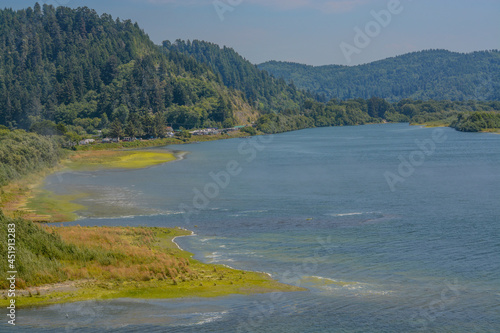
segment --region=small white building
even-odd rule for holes
[[[219,134],[219,131],[215,128],[205,128],[207,129],[202,129],[189,132],[193,135],[214,135]]]

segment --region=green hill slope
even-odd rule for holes
[[[397,101],[407,98],[423,100],[500,100],[500,51],[484,51],[465,54],[451,52],[443,50],[430,50],[411,53],[359,66],[343,66],[333,65],[317,67],[293,63],[272,61],[258,65],[259,68],[267,71],[276,77],[291,81],[298,87],[324,96],[328,99],[335,98],[343,99],[380,97],[392,101]]]
[[[276,79],[272,77],[265,71],[259,69],[244,58],[231,48],[204,41],[195,40],[191,42],[187,41],[178,40],[173,43],[169,41],[162,42],[166,50],[173,52],[179,52],[191,56],[199,62],[208,65],[214,72],[218,74],[222,81],[226,86],[243,92],[247,101],[261,111],[274,113],[286,110],[298,110],[307,97],[312,97],[312,96],[296,89],[293,84],[288,84],[282,79]]]
[[[143,31],[129,20],[123,21],[115,20],[108,14],[98,15],[95,11],[85,7],[76,9],[36,5],[32,8],[16,11],[8,9],[0,10],[0,124],[15,128],[28,129],[43,120],[66,124],[69,130],[79,134],[92,133],[99,129],[111,128],[123,135],[159,136],[165,124],[187,128],[220,125],[231,125],[240,121],[234,111],[245,110],[251,113],[252,109],[243,99],[241,93],[227,89],[209,67],[179,53],[165,53],[160,46],[155,45]]]

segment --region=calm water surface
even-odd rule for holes
[[[250,139],[238,139],[164,148],[188,152],[182,160],[142,170],[126,171],[111,170],[85,173],[62,173],[48,177],[47,188],[61,194],[81,192],[89,194],[80,202],[92,207],[80,212],[79,225],[180,226],[195,231],[196,236],[178,239],[178,244],[204,262],[225,264],[237,268],[267,272],[280,281],[306,287],[308,292],[226,297],[216,299],[148,300],[119,300],[58,305],[20,311],[18,331],[146,332],[500,332],[500,135],[463,133],[448,129],[427,129],[400,124],[311,129]]]

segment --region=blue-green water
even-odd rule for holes
[[[178,238],[179,245],[203,261],[226,264],[236,268],[268,272],[276,279],[308,288],[306,292],[200,299],[154,301],[122,300],[69,304],[20,311],[18,329],[55,331],[184,332],[500,332],[500,135],[462,133],[449,129],[429,129],[392,124],[352,127],[311,129],[271,136],[221,141],[167,148],[190,152],[182,160],[142,170],[126,171],[111,170],[87,173],[63,173],[49,177],[47,187],[59,193],[80,191],[93,194],[81,202],[94,207],[81,213],[80,225],[181,226],[195,231],[197,236]]]

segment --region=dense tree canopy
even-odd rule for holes
[[[29,129],[35,124],[45,120],[66,124],[69,131],[82,134],[108,128],[117,118],[127,134],[155,135],[154,122],[170,123],[175,127],[194,127],[234,120],[232,105],[243,103],[240,93],[231,91],[224,86],[210,68],[181,53],[165,52],[153,43],[143,31],[129,20],[121,21],[106,14],[99,16],[95,11],[85,7],[76,9],[37,4],[34,8],[16,11],[8,9],[0,10],[0,123],[9,127]]]
[[[292,112],[284,112],[277,115],[263,115],[257,122],[257,128],[266,133],[274,133],[310,127],[341,126],[358,125],[370,123],[391,122],[407,122],[420,124],[429,122],[438,121],[445,125],[449,125],[461,131],[479,131],[492,128],[500,128],[498,120],[500,116],[500,102],[496,101],[488,102],[466,101],[468,102],[436,101],[402,100],[398,102],[390,103],[380,98],[374,97],[368,100],[362,99],[354,99],[344,101],[333,99],[326,103],[319,102],[311,99],[305,101],[300,111]]]
[[[490,112],[472,112],[470,113],[462,113],[458,115],[456,121],[452,122],[451,127],[452,127],[460,131],[469,132],[478,132],[487,129],[496,129],[500,128],[500,113]]]
[[[226,86],[243,92],[246,99],[250,104],[262,111],[268,113],[273,113],[280,112],[284,110],[297,110],[306,97],[313,97],[301,91],[297,90],[293,84],[288,84],[282,79],[276,79],[272,77],[265,71],[259,69],[244,58],[231,48],[225,46],[221,48],[218,44],[198,40],[190,41],[176,40],[173,44],[169,41],[163,41],[163,47],[170,52],[179,52],[191,56],[199,62],[207,65],[217,74]]]
[[[42,136],[32,133],[27,133],[22,130],[11,131],[5,128],[0,128],[0,186],[5,185],[11,181],[20,178],[33,172],[39,171],[45,168],[55,166],[58,162],[63,153],[60,148],[60,144],[51,137],[47,136]]]
[[[259,69],[263,69],[278,78],[283,78],[288,82],[292,82],[300,88],[322,95],[327,99],[335,98],[344,99],[362,98],[366,99],[377,96],[393,102],[408,98],[422,100],[455,100],[459,101],[470,100],[500,100],[500,51],[496,50],[470,53],[466,54],[456,53],[443,50],[429,50],[411,53],[358,66],[346,66],[332,65],[316,67],[294,63],[272,61],[258,65]]]
[[[353,125],[385,121],[401,121],[422,122],[457,117],[459,112],[499,111],[498,102],[436,102],[432,98],[463,100],[467,98],[482,100],[499,99],[500,52],[496,51],[474,53],[465,55],[442,51],[419,52],[366,65],[353,67],[329,66],[317,68],[294,64],[273,62],[260,66],[288,79],[293,79],[300,86],[326,96],[339,96],[330,100],[298,89],[281,78],[275,78],[243,58],[232,49],[203,41],[165,41],[162,46],[155,45],[136,23],[112,18],[109,14],[98,15],[94,10],[84,7],[75,9],[36,4],[33,8],[16,11],[9,9],[0,10],[0,124],[12,129],[25,129],[41,135],[60,136],[59,143],[70,146],[84,136],[97,135],[120,137],[160,137],[165,135],[167,126],[186,129],[205,127],[229,127],[239,124],[248,124],[256,120],[256,129],[270,133],[315,126]],[[468,118],[475,126],[456,127],[466,129],[492,125],[482,114],[480,118]],[[411,96],[418,100],[407,100],[404,96]],[[460,117],[460,125],[466,120]]]

